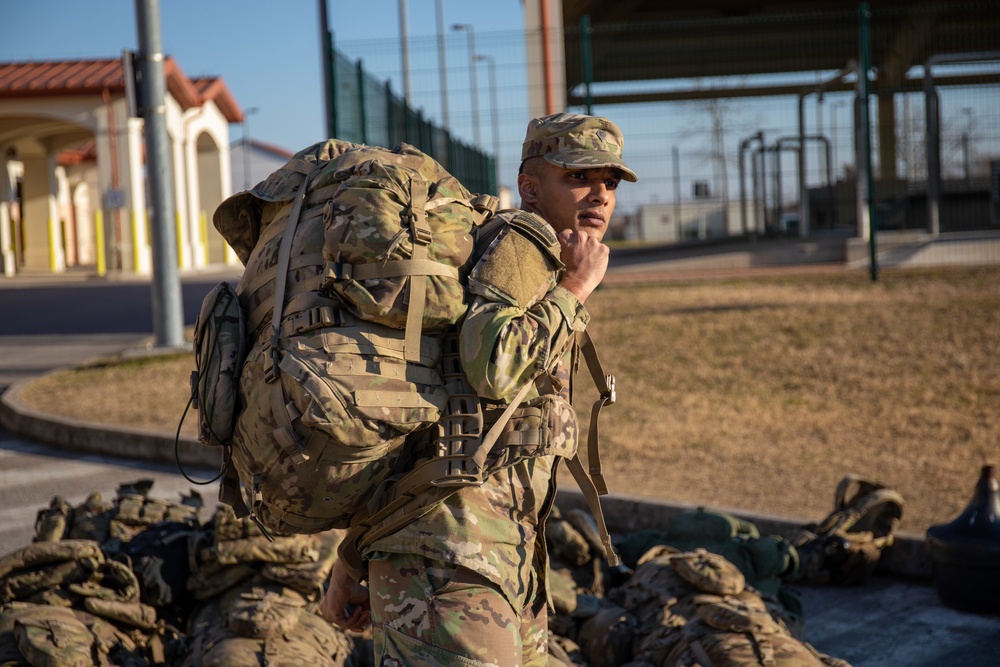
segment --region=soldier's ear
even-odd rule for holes
[[[519,194],[523,203],[528,204],[532,204],[537,203],[539,195],[539,181],[538,177],[524,173],[519,173],[517,181]]]

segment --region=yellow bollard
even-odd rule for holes
[[[175,214],[175,229],[177,245],[177,261],[179,269],[184,269],[184,264],[183,237],[182,232],[182,220],[180,212],[178,210]]]
[[[206,212],[201,211],[199,217],[199,227],[202,255],[202,262],[205,267],[210,263],[210,255],[208,243],[208,224]]]
[[[138,273],[139,271],[141,257],[140,246],[138,240],[138,224],[139,226],[138,214],[135,209],[131,209],[132,246],[133,252],[133,273]]]
[[[97,209],[94,214],[95,220],[96,271],[98,276],[102,277],[106,275],[107,271],[104,234],[103,213],[101,209]]]
[[[48,220],[49,255],[50,263],[50,271],[53,273],[58,273],[59,271],[55,229],[54,225],[55,223],[51,216]]]

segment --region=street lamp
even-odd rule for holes
[[[488,65],[489,81],[491,101],[492,138],[494,157],[498,159],[499,151],[499,121],[497,97],[497,90],[495,64],[495,60],[492,56],[483,54],[477,54],[474,61],[481,62],[486,62]]]
[[[468,43],[471,89],[474,136],[475,147],[479,150],[481,145],[479,115],[478,94],[478,89],[475,60],[475,32],[472,24],[453,24],[452,29],[458,31],[465,30],[468,34]]]
[[[248,116],[258,112],[258,107],[249,107],[243,111],[242,130],[242,146],[244,174],[244,189],[249,191],[250,185],[249,128]]]

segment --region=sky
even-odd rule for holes
[[[323,76],[320,55],[319,5],[317,0],[159,0],[163,48],[189,77],[222,76],[241,108],[257,110],[247,117],[247,133],[253,139],[296,151],[326,137],[322,97]],[[46,60],[119,57],[124,49],[138,49],[135,2],[121,0],[0,0],[0,61]],[[400,37],[399,0],[326,0],[330,27],[339,50],[352,59],[363,58],[366,44],[397,51]],[[523,29],[522,0],[440,0],[446,29],[456,23],[472,25],[477,33],[511,31]],[[436,0],[405,0],[408,30],[411,43],[436,39]],[[232,140],[240,138],[243,127],[231,127]],[[401,90],[400,75],[397,68],[394,89]],[[450,31],[449,41],[457,44],[458,34]],[[393,54],[393,68],[402,60]],[[484,145],[490,133],[484,129]]]

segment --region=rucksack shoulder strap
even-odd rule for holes
[[[265,380],[272,384],[277,380],[280,331],[280,326],[283,315],[283,310],[292,243],[299,220],[303,204],[308,195],[308,185],[311,174],[315,172],[317,165],[303,160],[297,160],[295,166],[303,170],[305,177],[297,193],[281,240],[275,278],[275,291],[271,325],[270,349],[265,360]],[[308,165],[310,169],[306,171]]]
[[[599,416],[603,406],[615,404],[617,398],[614,375],[605,373],[593,341],[586,329],[577,334],[581,350],[592,378],[599,392],[599,396],[592,409],[588,438],[588,468],[585,469],[578,453],[572,458],[568,460],[567,464],[582,492],[595,519],[608,562],[611,567],[617,567],[621,561],[614,551],[604,517],[599,497],[608,493],[600,459],[599,438]]]

